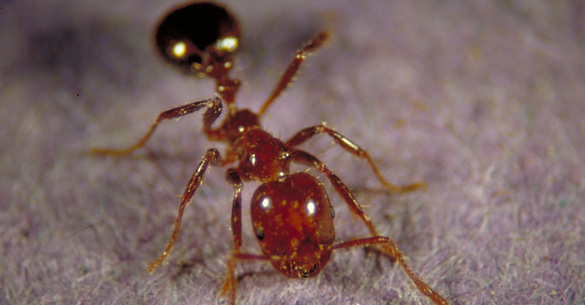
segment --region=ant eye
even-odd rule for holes
[[[257,235],[258,240],[262,241],[264,239],[265,235],[263,228],[257,228],[256,233],[256,237]]]
[[[335,218],[335,211],[333,207],[331,205],[330,208],[330,213],[332,218]]]
[[[193,3],[173,10],[160,22],[155,35],[156,46],[163,57],[167,60],[183,68],[186,72],[199,71],[219,61],[229,62],[229,58],[223,59],[227,53],[229,55],[237,51],[239,45],[240,27],[234,16],[225,8],[212,3]],[[220,57],[215,62],[209,63],[209,56]]]

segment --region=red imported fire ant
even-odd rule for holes
[[[215,80],[217,97],[195,102],[165,111],[159,114],[147,133],[135,144],[125,149],[118,150],[97,148],[92,150],[95,154],[121,156],[126,155],[143,146],[151,136],[160,122],[192,113],[207,107],[203,117],[203,131],[209,140],[227,143],[224,159],[217,149],[209,149],[191,177],[183,194],[171,238],[164,252],[146,268],[149,273],[154,271],[168,256],[177,239],[184,210],[201,183],[209,165],[225,165],[238,161],[238,166],[227,169],[226,178],[234,190],[231,220],[233,239],[233,251],[228,264],[227,278],[221,291],[222,295],[229,293],[230,303],[235,305],[237,282],[235,266],[237,260],[269,260],[275,269],[288,277],[299,278],[315,276],[324,268],[331,256],[333,250],[358,246],[379,245],[383,254],[398,262],[420,291],[437,304],[448,304],[446,300],[434,291],[415,274],[405,261],[395,242],[388,237],[380,236],[354,196],[338,176],[316,157],[296,147],[317,134],[326,134],[349,153],[366,160],[382,185],[393,193],[409,192],[421,187],[421,183],[400,187],[394,186],[385,180],[366,151],[347,138],[324,125],[305,128],[284,143],[261,128],[260,118],[287,87],[301,64],[311,52],[320,47],[328,38],[328,32],[320,33],[297,52],[276,86],[258,113],[238,108],[235,102],[235,96],[240,86],[240,80],[230,78],[229,74],[239,44],[240,28],[236,18],[225,8],[214,3],[194,2],[172,9],[159,24],[156,34],[156,44],[163,57],[188,72],[210,77]],[[335,232],[333,223],[334,211],[324,187],[316,178],[305,172],[290,173],[291,162],[307,165],[324,174],[354,214],[360,218],[370,231],[371,237],[357,239],[334,244]],[[263,254],[258,255],[239,252],[242,244],[241,219],[241,194],[244,181],[256,180],[262,183],[254,193],[251,204],[251,214],[254,230]],[[227,106],[227,116],[218,128],[211,127],[222,111],[222,100]]]

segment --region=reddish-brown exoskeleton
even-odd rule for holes
[[[257,113],[236,107],[235,96],[240,86],[240,80],[230,78],[229,74],[239,42],[240,28],[236,19],[227,9],[217,4],[200,2],[187,4],[171,10],[159,24],[156,34],[156,44],[163,57],[189,73],[195,73],[215,79],[218,97],[191,103],[160,113],[148,132],[135,144],[122,150],[102,149],[92,149],[95,154],[120,156],[128,154],[144,145],[161,121],[176,118],[207,108],[203,116],[203,131],[209,140],[227,143],[224,157],[215,149],[209,149],[191,177],[183,194],[171,238],[164,252],[147,267],[148,272],[154,271],[168,256],[177,239],[184,210],[199,186],[209,165],[225,165],[239,161],[238,165],[227,170],[226,177],[234,190],[231,220],[233,239],[233,251],[228,266],[227,278],[222,289],[222,294],[229,293],[230,303],[235,305],[237,282],[234,266],[239,259],[268,260],[277,271],[289,277],[300,278],[315,276],[322,270],[330,259],[333,250],[343,248],[378,245],[384,254],[397,261],[419,290],[437,304],[448,304],[445,299],[435,292],[414,273],[406,263],[395,242],[388,237],[380,236],[354,196],[340,178],[316,157],[295,147],[318,134],[326,134],[348,152],[366,160],[380,182],[393,193],[409,192],[423,185],[419,183],[401,187],[390,184],[382,176],[367,152],[346,137],[323,125],[305,128],[284,142],[274,137],[261,127],[260,118],[288,85],[307,55],[322,45],[328,38],[328,32],[320,33],[297,52],[273,91]],[[354,214],[360,218],[370,231],[371,237],[335,243],[334,212],[325,189],[316,178],[305,172],[290,173],[290,165],[294,162],[311,167],[324,174]],[[251,215],[255,234],[262,250],[262,255],[241,253],[242,234],[241,229],[241,195],[243,181],[256,180],[262,183],[254,193],[251,204]],[[227,116],[218,128],[211,127],[222,111],[222,101],[227,107]]]

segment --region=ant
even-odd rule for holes
[[[421,182],[401,187],[395,186],[386,181],[367,152],[348,138],[322,124],[303,129],[284,142],[270,134],[261,127],[260,119],[291,82],[300,66],[310,53],[322,46],[330,35],[326,31],[318,34],[296,53],[273,91],[257,113],[236,107],[235,98],[241,82],[229,76],[239,44],[241,30],[235,16],[221,5],[205,2],[195,2],[179,6],[169,11],[159,24],[155,36],[156,46],[163,57],[187,73],[209,77],[215,80],[216,97],[183,105],[160,113],[146,134],[132,146],[121,150],[94,148],[91,152],[101,155],[124,156],[144,146],[159,124],[163,121],[181,117],[207,107],[203,117],[203,132],[209,140],[227,143],[224,158],[216,148],[208,149],[189,181],[182,196],[172,235],[163,253],[146,268],[150,274],[168,257],[178,237],[184,209],[200,185],[209,166],[223,166],[239,161],[238,165],[227,169],[226,178],[233,188],[231,223],[233,238],[233,250],[228,263],[227,277],[221,290],[221,295],[229,294],[230,304],[235,304],[237,284],[235,269],[237,260],[268,260],[277,271],[290,278],[303,278],[316,276],[330,260],[333,250],[353,247],[379,245],[381,252],[393,261],[397,261],[419,290],[437,304],[449,304],[444,298],[434,291],[415,274],[392,239],[378,234],[373,224],[347,186],[318,158],[296,147],[318,134],[326,134],[349,153],[366,160],[382,185],[393,193],[409,192],[423,186]],[[334,217],[335,213],[323,185],[313,176],[305,172],[291,173],[290,167],[292,162],[302,164],[323,173],[351,210],[369,229],[370,237],[335,243]],[[251,217],[255,234],[262,250],[262,255],[241,252],[242,241],[241,222],[241,194],[244,182],[253,180],[262,183],[256,190],[251,200]],[[219,127],[211,127],[223,110],[222,101],[227,107],[227,115]]]

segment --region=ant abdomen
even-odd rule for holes
[[[316,275],[327,263],[331,255],[331,246],[335,238],[333,219],[334,213],[327,194],[321,183],[311,175],[302,172],[293,174],[282,179],[264,183],[256,190],[252,198],[251,209],[251,214],[254,231],[263,252],[277,270],[289,277],[308,277]]]

